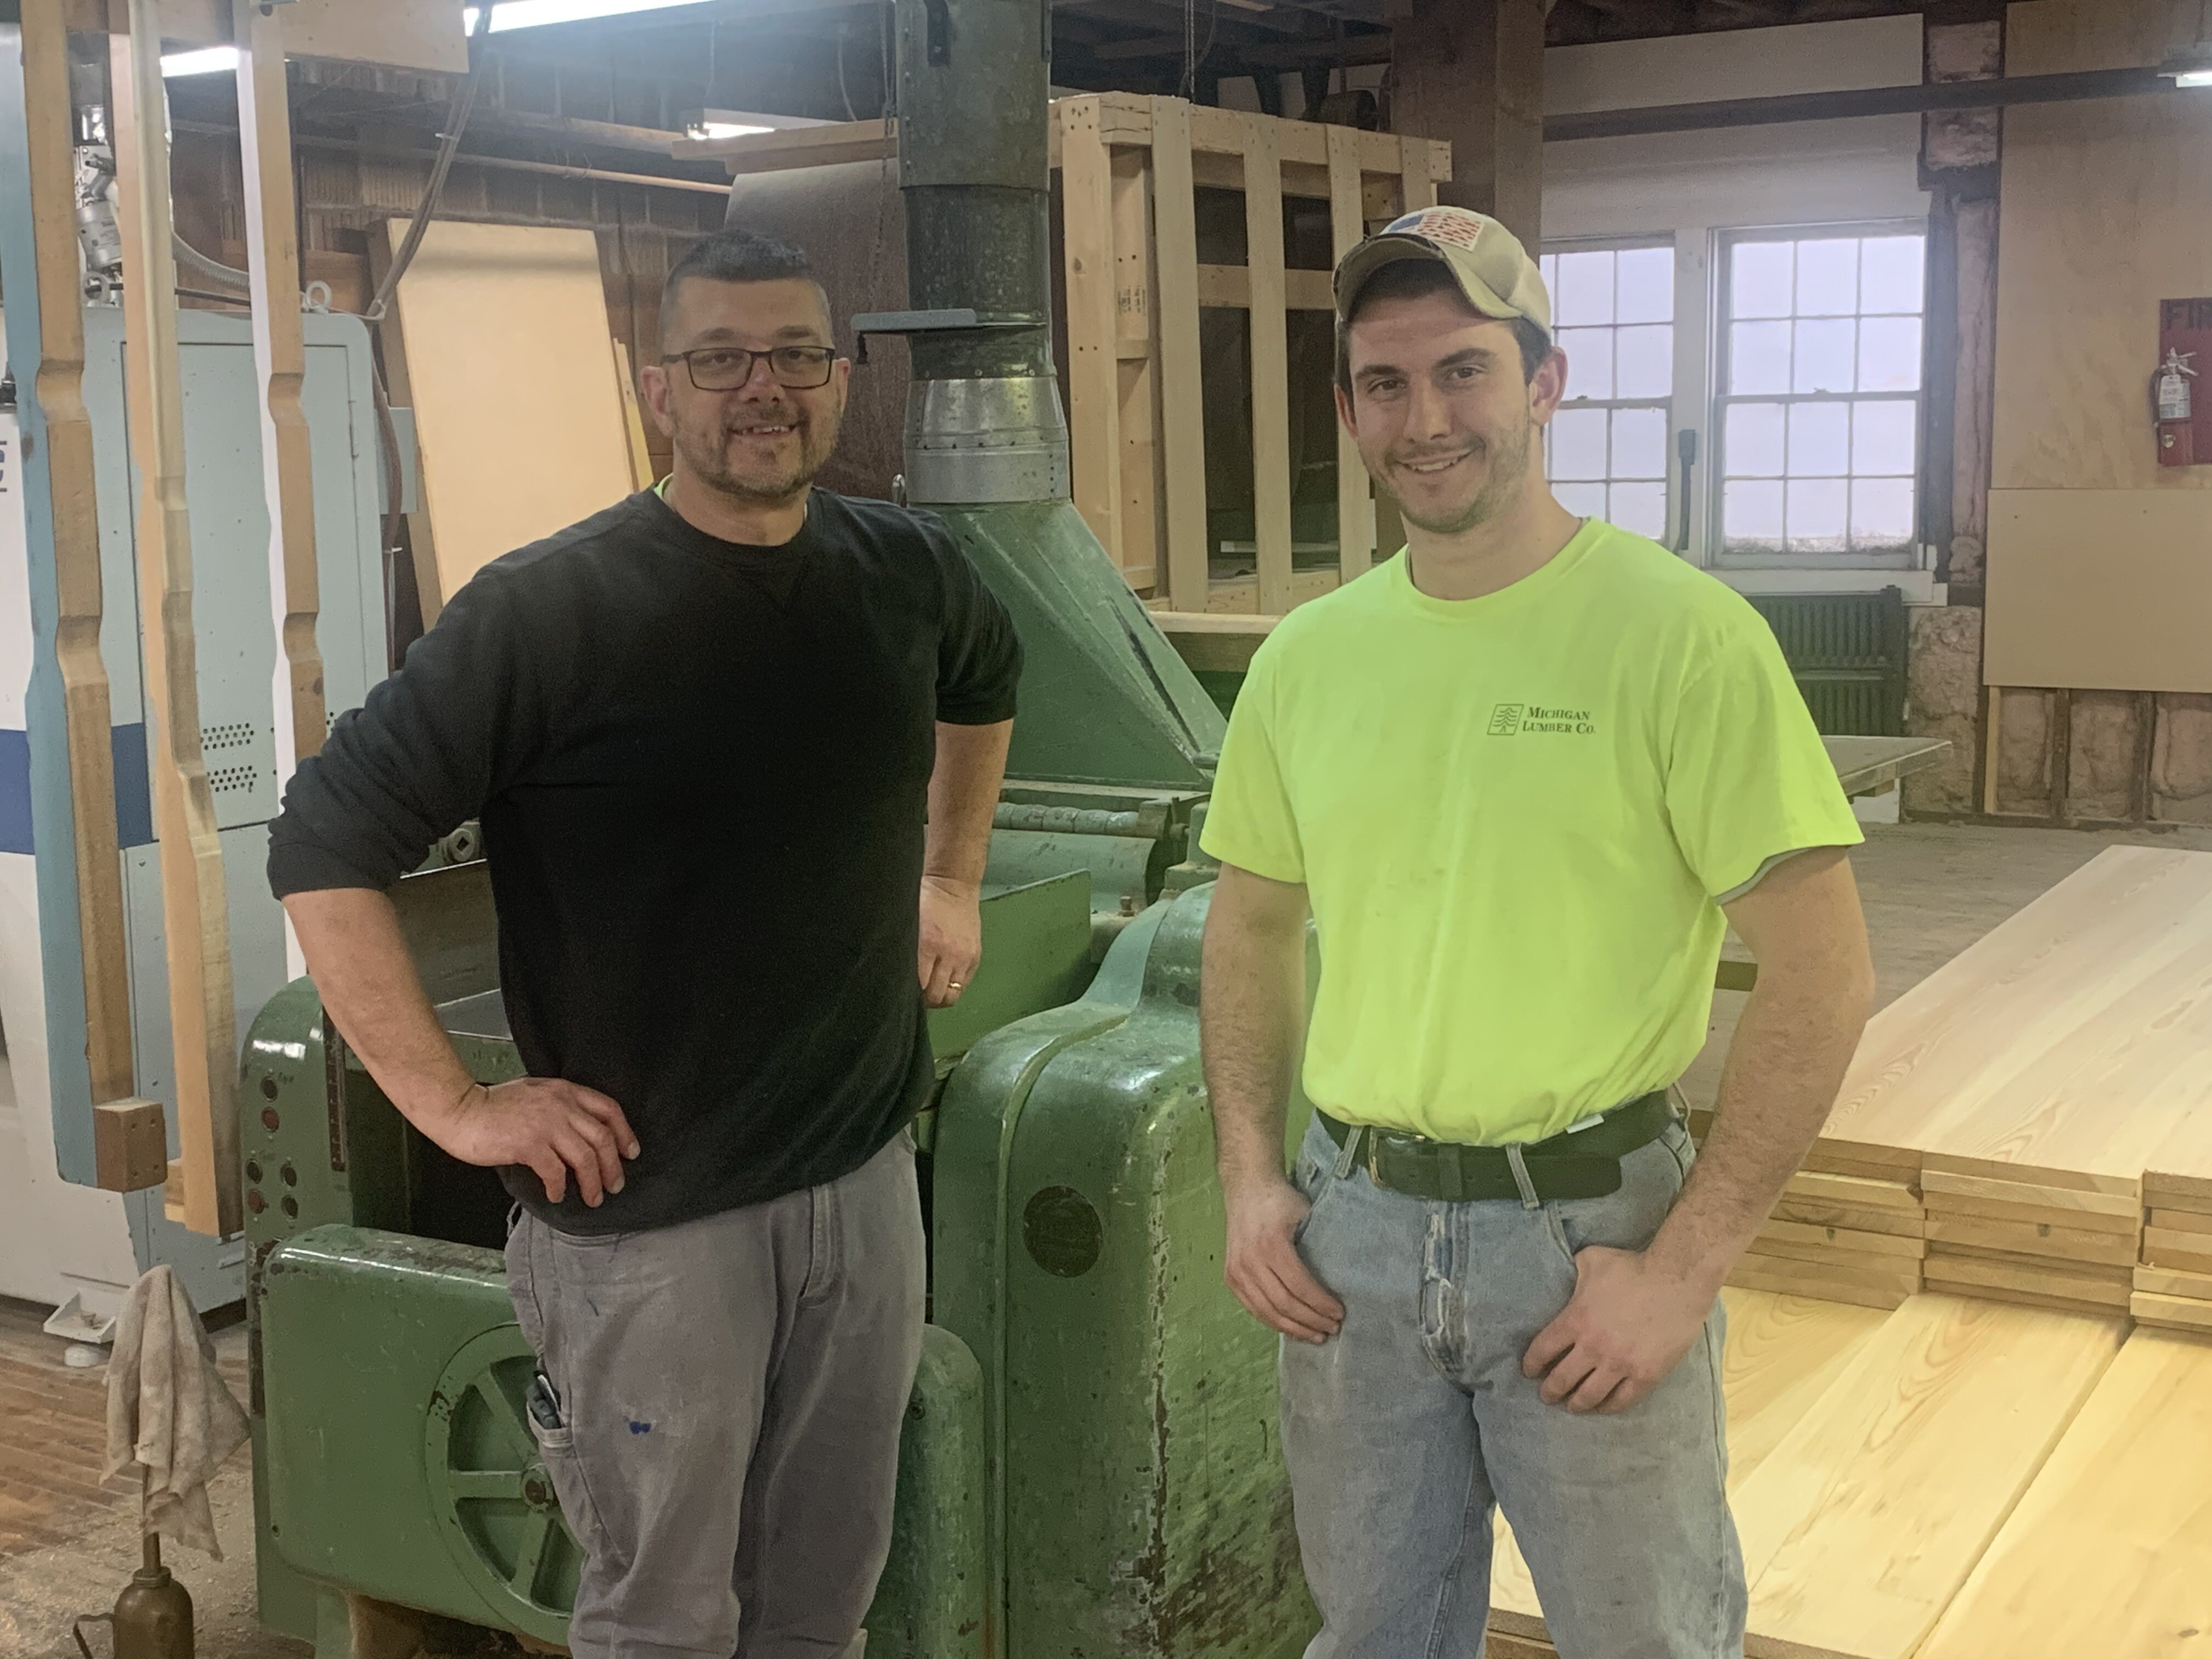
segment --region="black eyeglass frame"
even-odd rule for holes
[[[790,390],[812,390],[826,386],[831,379],[837,354],[834,346],[784,345],[761,350],[735,346],[713,345],[663,356],[660,360],[663,367],[681,361],[695,389],[709,392],[734,391],[748,383],[760,358],[769,359],[771,375],[778,386]],[[710,354],[738,356],[744,359],[743,372],[726,385],[707,386],[701,381],[694,358]],[[819,378],[809,380],[787,379],[776,361],[780,355],[798,354],[801,362],[813,361],[818,352]]]

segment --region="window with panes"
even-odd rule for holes
[[[1668,457],[1674,374],[1674,252],[1671,244],[1644,243],[1565,246],[1545,252],[1539,262],[1553,305],[1555,340],[1569,362],[1565,398],[1546,433],[1546,463],[1554,495],[1571,512],[1606,520],[1641,534],[1664,539],[1670,520]]]
[[[1916,555],[1925,234],[1917,224],[1834,229],[1732,233],[1722,239],[1720,268],[1717,476],[1719,480],[1717,551],[1723,562],[1910,565]]]

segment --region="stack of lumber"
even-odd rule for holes
[[[1754,1659],[1908,1659],[1935,1626],[2123,1346],[2125,1320],[2055,1312],[1931,1293],[1915,1297],[1887,1317],[1780,1297],[1747,1307],[1738,1291],[1729,1296],[1734,1322],[1724,1371],[1731,1441],[1730,1491],[1750,1593],[1747,1654]],[[1503,1534],[1493,1574],[1492,1627],[1526,1639],[1544,1634],[1527,1568]]]
[[[1814,1158],[1863,1163],[1881,1152],[1918,1159],[1927,1287],[2069,1311],[2127,1313],[2145,1247],[2143,1171],[2159,1167],[2191,1180],[2212,1177],[2212,854],[2112,848],[1980,940],[1871,1021]],[[2169,1261],[2192,1255],[2172,1238],[2190,1228],[2159,1228]]]
[[[2142,1197],[2146,1206],[2142,1262],[2134,1270],[2130,1311],[2140,1324],[2212,1333],[2212,1178],[2152,1170],[2142,1176]]]
[[[1928,1251],[1922,1200],[1913,1183],[1916,1172],[1909,1162],[1894,1163],[1883,1176],[1839,1171],[1833,1166],[1841,1160],[1814,1154],[1826,1168],[1808,1166],[1794,1176],[1747,1252],[1740,1260],[1729,1282],[1740,1287],[1820,1297],[1881,1309],[1896,1308],[1923,1287],[1923,1259]],[[1881,1167],[1869,1160],[1852,1160],[1861,1170]]]

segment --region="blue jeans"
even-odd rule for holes
[[[1292,1178],[1315,1206],[1298,1237],[1302,1256],[1346,1310],[1340,1334],[1320,1346],[1285,1340],[1280,1365],[1284,1436],[1305,1573],[1325,1622],[1306,1659],[1480,1659],[1487,1620],[1494,1505],[1512,1524],[1561,1659],[1741,1659],[1746,1609],[1744,1569],[1727,1501],[1720,1307],[1676,1369],[1639,1405],[1618,1415],[1576,1414],[1544,1402],[1520,1365],[1529,1342],[1567,1303],[1576,1281],[1574,1253],[1587,1245],[1641,1249],[1664,1219],[1694,1155],[1680,1124],[1623,1160],[1623,1187],[1606,1198],[1526,1204],[1519,1200],[1435,1202],[1377,1188],[1363,1167],[1339,1176],[1340,1152],[1316,1121],[1307,1135]]]

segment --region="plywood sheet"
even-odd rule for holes
[[[2029,1310],[1954,1297],[1921,1295],[1892,1315],[1778,1446],[1732,1494],[1751,1591],[1748,1653],[1849,1655],[1851,1659],[1905,1659],[1930,1628],[2121,1346],[2125,1322]]]
[[[2198,1647],[2212,1625],[2212,1343],[2188,1335],[2139,1329],[2128,1340],[1921,1650],[1918,1659],[2078,1659],[2091,1654],[2122,1659],[2177,1659]]]
[[[2137,487],[2127,489],[1995,489],[1990,494],[1984,678],[1989,684],[2176,692],[2212,691],[2212,490]],[[2212,483],[2212,466],[2157,470],[2166,474],[2204,474]],[[2016,401],[2008,391],[1999,407],[2009,410]]]
[[[2212,242],[2201,230],[2212,214],[2212,172],[2201,160],[2212,148],[2212,100],[2167,95],[2022,105],[2005,111],[2000,211],[1993,489],[2202,491],[2212,487],[2212,469],[2157,466],[2146,387],[2156,352],[2158,301],[2212,294]],[[2040,0],[2011,8],[2006,38],[2007,73],[2016,76],[2156,64],[2167,50],[2195,41],[2201,19],[2196,0]],[[2083,562],[2098,566],[2124,550],[2111,538],[2082,547]],[[2001,584],[1993,525],[1989,590],[1994,604]],[[2103,680],[2034,679],[2002,684],[2103,685]]]
[[[434,550],[435,592],[423,592],[426,622],[483,564],[599,511],[632,492],[631,459],[594,235],[589,230],[434,222],[396,292],[386,331],[387,350],[397,341],[421,447],[422,503]],[[386,222],[386,257],[405,230],[398,220]]]

